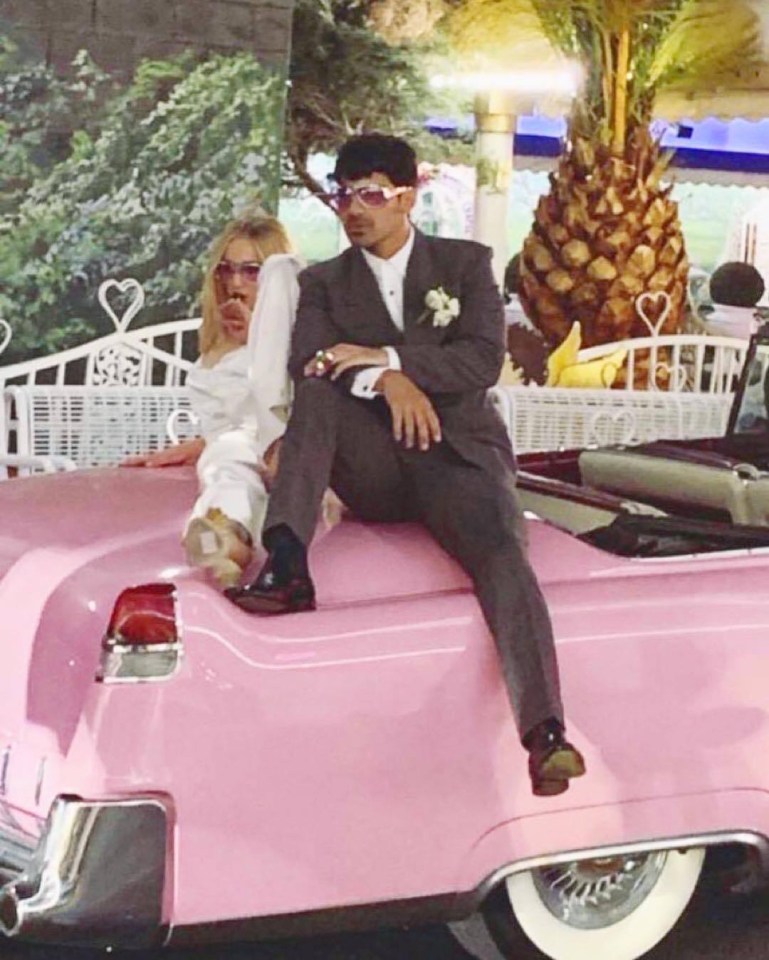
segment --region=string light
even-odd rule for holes
[[[472,72],[447,75],[434,75],[429,82],[435,89],[459,88],[473,91],[490,90],[504,90],[519,93],[547,92],[575,96],[580,84],[580,72],[578,67],[570,67],[559,70],[533,70],[502,72]]]

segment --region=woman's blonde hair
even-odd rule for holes
[[[258,262],[262,263],[273,253],[292,253],[293,249],[286,230],[278,219],[261,212],[253,215],[245,215],[228,223],[213,243],[210,250],[202,287],[201,296],[202,323],[199,332],[199,349],[201,356],[219,345],[222,335],[219,319],[217,289],[215,270],[230,242],[236,239],[243,238],[252,242],[256,251]]]

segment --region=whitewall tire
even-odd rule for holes
[[[483,912],[487,927],[501,955],[510,960],[545,957],[549,960],[634,960],[648,954],[673,928],[685,910],[694,892],[702,869],[705,853],[704,847],[681,851],[675,850],[564,864],[515,875],[502,882],[486,901]]]

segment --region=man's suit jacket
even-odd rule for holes
[[[431,398],[441,422],[443,438],[461,457],[496,474],[515,468],[511,445],[503,423],[487,397],[487,389],[497,382],[504,357],[504,323],[503,304],[491,271],[491,250],[475,242],[429,237],[417,231],[404,283],[404,331],[397,329],[382,298],[377,282],[360,249],[352,246],[333,260],[311,266],[300,274],[300,295],[289,368],[295,379],[303,378],[303,366],[316,352],[342,342],[378,347],[393,346],[399,355],[403,372]],[[460,315],[445,327],[433,325],[432,312],[422,323],[417,320],[426,312],[425,295],[438,286],[460,301]]]

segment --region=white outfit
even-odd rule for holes
[[[405,244],[389,259],[381,258],[363,249],[363,256],[374,275],[391,318],[398,329],[404,331],[403,303],[405,278],[408,263],[414,244],[415,233],[413,227]],[[367,367],[354,377],[351,393],[355,396],[365,399],[372,399],[378,395],[374,388],[376,383],[383,372],[389,370],[401,371],[400,357],[394,347],[384,346],[384,350],[387,356],[387,366]]]
[[[206,368],[198,361],[186,378],[193,411],[199,420],[205,447],[197,465],[200,492],[189,519],[204,516],[210,509],[217,508],[248,531],[256,543],[259,539],[267,505],[267,492],[257,470],[265,451],[285,430],[292,398],[292,386],[288,371],[288,358],[299,290],[297,276],[304,263],[291,254],[277,254],[267,258],[260,272],[257,296],[246,345],[227,353],[212,367]]]

